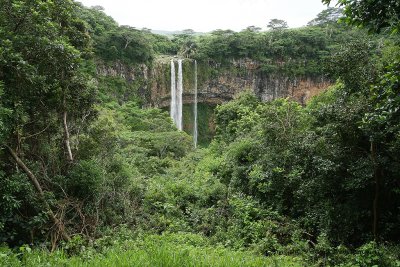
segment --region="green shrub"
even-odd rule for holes
[[[355,255],[350,263],[346,263],[345,266],[349,266],[370,267],[372,266],[377,267],[395,267],[400,266],[400,260],[399,255],[392,255],[385,246],[377,244],[376,242],[369,242],[358,248]]]
[[[88,201],[93,201],[97,197],[100,192],[101,185],[104,179],[104,170],[102,166],[97,162],[93,160],[83,160],[76,163],[72,168],[67,178],[66,185],[67,190],[69,194],[80,199]]]

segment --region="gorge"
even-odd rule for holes
[[[134,84],[142,100],[142,107],[169,108],[170,115],[178,129],[186,131],[194,137],[198,134],[197,123],[208,126],[201,127],[199,135],[204,137],[209,141],[214,132],[212,118],[213,107],[233,99],[242,92],[249,91],[253,93],[262,101],[269,101],[279,98],[289,98],[304,104],[313,96],[323,92],[333,83],[323,75],[297,76],[290,76],[280,73],[266,73],[261,70],[261,64],[256,61],[244,58],[230,61],[229,64],[224,65],[209,61],[197,61],[192,59],[173,57],[159,57],[151,64],[142,64],[131,66],[118,62],[107,64],[98,61],[97,68],[97,74],[101,77],[109,77],[122,79],[129,84]],[[204,109],[205,117],[197,118],[197,103]],[[182,106],[188,106],[188,110],[183,112]],[[178,71],[174,70],[178,66]]]

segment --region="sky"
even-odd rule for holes
[[[228,29],[239,31],[249,26],[255,26],[265,29],[269,21],[274,18],[286,20],[291,28],[304,26],[311,20],[315,18],[317,14],[326,8],[321,2],[321,0],[170,0],[166,1],[162,0],[76,0],[89,7],[99,5],[105,8],[105,12],[112,17],[121,25],[127,25],[139,28],[148,28],[154,30],[162,30],[173,31],[187,29],[192,29],[198,32],[208,32],[217,29]]]

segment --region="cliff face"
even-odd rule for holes
[[[239,93],[248,90],[253,91],[262,101],[267,101],[282,97],[289,97],[303,104],[313,96],[323,91],[332,84],[323,77],[289,77],[279,74],[270,74],[262,72],[258,63],[250,60],[243,59],[241,60],[232,61],[229,67],[223,67],[218,64],[206,62],[198,62],[198,101],[202,103],[215,104],[219,104],[231,100]],[[118,63],[107,65],[100,63],[97,66],[98,75],[124,78],[128,82],[133,82],[138,83],[138,92],[143,100],[144,106],[151,107],[164,107],[169,106],[170,100],[170,59],[165,58],[157,60],[150,66],[145,65],[129,66]],[[191,103],[194,99],[193,95],[194,87],[194,62],[188,59],[183,62],[183,81],[184,85],[183,100],[184,103]]]
[[[137,66],[132,67],[121,63],[122,62],[114,62],[111,64],[106,64],[102,61],[98,61],[96,65],[98,75],[103,76],[120,77],[125,79],[130,82],[135,80],[139,77],[143,78],[148,79],[148,66],[144,64],[141,64]]]

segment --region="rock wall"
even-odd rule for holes
[[[279,73],[269,74],[262,72],[258,63],[247,59],[236,60],[231,62],[230,66],[221,66],[220,64],[209,62],[198,62],[198,101],[202,103],[215,104],[219,104],[231,100],[239,93],[248,90],[254,92],[261,100],[266,101],[282,97],[289,97],[303,104],[314,95],[318,94],[333,84],[322,76],[314,77],[288,77]],[[144,64],[133,66],[127,66],[118,62],[107,65],[98,61],[97,68],[98,75],[115,77],[118,76],[123,78],[130,82],[140,80],[139,92],[144,102],[144,106],[149,107],[164,107],[169,106],[170,100],[170,58],[164,58],[156,59],[150,66]],[[193,61],[189,59],[185,59],[183,65],[184,84],[183,103],[190,103],[193,101],[194,81],[194,66]]]
[[[148,79],[148,66],[144,64],[142,64],[135,66],[129,66],[124,64],[120,62],[114,62],[110,64],[108,64],[102,61],[97,61],[96,64],[97,74],[103,76],[120,77],[125,79],[128,81],[133,81],[137,79],[139,77],[143,78]]]

